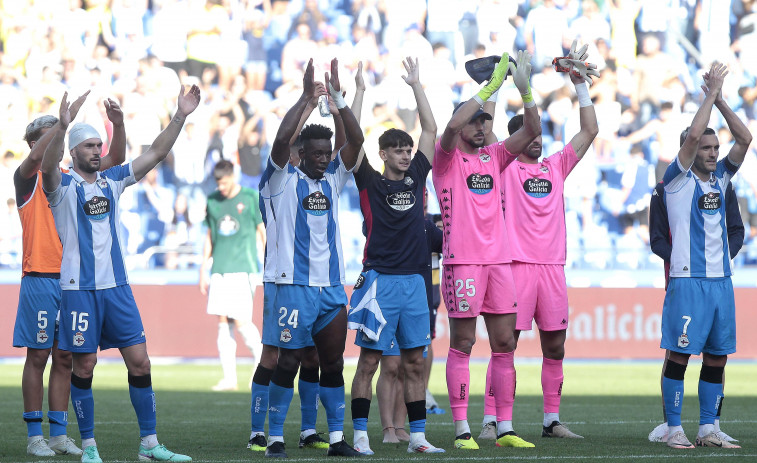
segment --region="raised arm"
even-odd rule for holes
[[[340,155],[346,169],[350,170],[355,167],[360,150],[364,141],[364,135],[360,126],[351,109],[347,105],[341,92],[341,88],[338,73],[338,61],[335,57],[331,62],[331,75],[327,72],[325,76],[331,98],[339,111],[344,124],[346,143],[342,146]]]
[[[509,70],[515,69],[509,61],[509,54],[505,51],[494,70],[487,84],[475,95],[454,113],[441,136],[440,141],[440,146],[445,152],[449,152],[456,146],[459,133],[462,129],[470,120],[470,119],[500,87]],[[528,71],[530,75],[530,63]]]
[[[505,140],[505,146],[509,152],[518,154],[524,152],[533,139],[542,133],[538,111],[533,100],[529,81],[531,70],[531,55],[527,52],[520,50],[518,53],[516,61],[516,69],[513,75],[513,80],[521,95],[524,105],[524,125],[512,135]]]
[[[579,160],[582,158],[598,133],[598,124],[594,107],[589,94],[588,86],[586,80],[581,74],[574,72],[569,72],[570,78],[575,87],[579,103],[580,130],[569,142]],[[586,61],[587,55],[584,51],[579,61]],[[572,49],[575,49],[576,43],[574,40]]]
[[[700,140],[706,128],[709,121],[713,105],[721,90],[724,78],[728,72],[725,66],[717,62],[712,64],[711,68],[705,75],[705,85],[701,86],[705,93],[705,98],[702,104],[696,113],[690,126],[685,140],[679,149],[678,156],[679,161],[684,169],[690,169],[695,159]]]
[[[192,85],[188,92],[185,93],[184,86],[181,87],[178,99],[178,106],[176,112],[166,128],[161,132],[153,142],[148,150],[138,157],[132,163],[132,171],[137,181],[141,180],[147,172],[151,170],[168,155],[180,132],[183,126],[187,116],[195,110],[199,104],[200,98],[200,90],[196,85]]]
[[[752,141],[752,137],[751,133],[747,127],[728,105],[722,97],[722,92],[718,92],[714,105],[722,114],[734,139],[734,143],[728,154],[728,158],[732,164],[739,165],[744,161],[747,150]]]
[[[334,146],[338,147],[343,146],[346,142],[346,135],[343,121],[340,114],[338,109],[332,99],[328,99],[328,103],[329,111],[333,118],[335,127],[334,134]],[[344,97],[345,92],[342,92]],[[333,158],[336,156],[332,156],[332,160]]]
[[[61,100],[59,111],[59,121],[48,132],[54,132],[52,138],[45,148],[41,162],[40,169],[42,173],[43,189],[48,192],[52,192],[56,190],[60,184],[61,180],[61,173],[59,165],[60,161],[60,155],[63,151],[65,137],[66,131],[70,123],[73,118],[71,108],[67,100],[67,92],[65,92]],[[86,98],[88,93],[78,99]]]
[[[403,63],[408,75],[403,77],[406,83],[412,88],[418,109],[421,128],[421,132],[418,144],[418,148],[426,157],[430,163],[433,163],[437,128],[427,97],[419,79],[419,72],[418,57],[414,61],[411,57],[407,57]]]
[[[108,98],[103,103],[106,109],[106,114],[109,120],[113,125],[113,136],[107,156],[101,159],[100,170],[103,171],[111,167],[122,164],[125,160],[126,148],[126,136],[122,110],[115,100]]]
[[[318,97],[315,97],[309,100],[300,118],[296,129],[290,139],[290,146],[294,144],[299,134],[313,111],[317,107],[318,101]],[[324,87],[322,83],[315,82],[316,88],[316,93],[318,93],[318,86]],[[321,91],[325,92],[325,88]]]
[[[366,86],[364,81],[362,72],[363,70],[363,65],[362,61],[358,61],[358,68],[355,77],[355,81],[356,87],[352,105],[351,108],[356,120],[359,124],[361,120],[362,108]],[[361,147],[356,164],[355,169],[359,168],[362,161],[365,157],[365,151],[363,147]]]
[[[19,171],[22,178],[28,179],[36,175],[41,168],[41,163],[47,147],[55,135],[59,122],[47,130],[43,136],[33,144],[30,153],[22,162],[19,167]],[[69,108],[70,115],[70,120],[76,119],[75,118],[86,99],[90,91],[88,91],[72,102]],[[60,150],[63,151],[63,146],[61,143]],[[65,93],[63,98],[67,98],[67,93]]]
[[[272,162],[281,168],[285,167],[289,160],[290,141],[296,138],[297,130],[302,115],[311,99],[316,98],[320,95],[317,90],[314,80],[314,72],[313,61],[311,57],[306,68],[303,79],[303,93],[295,104],[286,114],[281,122],[272,146],[271,155]],[[325,88],[321,90],[325,92]]]

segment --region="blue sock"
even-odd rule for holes
[[[298,385],[301,407],[301,430],[315,429],[316,425],[317,417],[319,387],[319,383],[306,381],[300,378]]]
[[[128,376],[129,388],[129,393],[133,407],[136,413],[140,431],[140,437],[156,434],[156,411],[155,396],[151,384],[151,377],[149,374],[142,376]]]
[[[262,385],[258,384],[253,381],[251,392],[251,432],[264,432],[265,421],[269,403],[269,385]]]
[[[410,432],[425,432],[426,419],[422,419],[422,420],[411,421],[409,422],[409,426]]]
[[[23,418],[27,425],[27,429],[28,437],[37,436],[43,435],[41,426],[43,417],[43,412],[41,411],[23,412]]]
[[[326,412],[328,427],[329,432],[343,431],[344,424],[345,402],[345,390],[344,385],[337,387],[326,387],[320,384],[320,398]]]
[[[662,389],[663,397],[668,424],[668,426],[681,426],[681,413],[683,401],[684,389],[684,384],[683,380],[672,379],[664,376],[662,382]]]
[[[92,378],[80,378],[73,374],[71,375],[71,386],[70,393],[72,405],[77,419],[81,439],[90,439],[94,438],[94,401],[91,386]]]
[[[713,424],[718,414],[719,405],[722,398],[723,388],[722,383],[712,383],[700,379],[699,383],[698,392],[700,407],[700,425],[707,424]]]
[[[55,436],[66,435],[67,420],[68,412],[66,411],[48,411],[48,419],[50,423],[50,435],[51,437]]]
[[[269,407],[268,411],[269,419],[269,436],[284,436],[283,432],[284,422],[292,399],[294,390],[293,387],[284,387],[279,385],[272,381],[269,386]]]
[[[368,419],[366,418],[353,418],[353,426],[354,430],[367,431],[367,425]]]

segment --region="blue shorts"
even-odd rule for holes
[[[97,290],[67,290],[62,292],[61,314],[59,348],[68,351],[82,353],[95,353],[98,349],[121,348],[146,342],[145,333],[136,303],[129,285],[123,285],[112,288]]]
[[[698,355],[703,352],[714,355],[727,355],[736,352],[736,333],[734,292],[730,277],[722,278],[671,278],[667,289],[663,308],[662,323],[662,339],[659,347],[680,353]]]
[[[272,316],[267,316],[267,320],[273,322],[274,328],[266,328],[271,331],[275,328],[276,336],[271,345],[281,348],[296,349],[307,347],[313,345],[312,337],[329,324],[346,307],[347,299],[343,286],[319,287],[299,285],[276,285],[276,290]]]
[[[272,282],[264,282],[263,324],[262,327],[262,344],[270,346],[278,346],[279,339],[281,334],[281,330],[278,324],[279,315],[275,309],[274,303],[277,289],[277,285]],[[307,347],[313,346],[312,336],[306,343]]]
[[[356,332],[355,344],[361,347],[383,351],[389,351],[393,344],[400,349],[409,349],[429,345],[431,341],[428,303],[426,295],[426,286],[421,274],[401,275],[385,274],[371,270],[366,273],[373,272],[376,276],[374,284],[376,284],[376,300],[386,323],[380,333],[378,341],[371,341],[360,331]],[[356,304],[360,303],[354,296],[352,303]]]
[[[396,341],[396,338],[393,338],[389,348],[382,352],[382,356],[400,356],[401,354],[400,349]],[[426,358],[427,356],[429,346],[425,346],[423,350],[423,358]]]
[[[21,281],[18,306],[13,335],[13,346],[40,349],[48,349],[52,347],[54,340],[58,338],[58,331],[57,322],[61,299],[61,290],[59,279],[31,276],[24,276]]]

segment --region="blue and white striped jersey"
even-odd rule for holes
[[[125,188],[136,183],[130,164],[113,167],[97,174],[97,178],[94,183],[87,183],[77,172],[62,173],[61,182],[55,191],[46,193],[50,204],[58,234],[63,246],[60,283],[63,290],[88,290],[105,289],[128,284],[128,279],[123,257],[120,236],[120,217],[118,200]]]
[[[703,277],[714,278],[730,276],[732,272],[726,222],[725,191],[729,182],[738,169],[726,157],[718,161],[716,171],[712,173],[709,181],[702,181],[690,170],[685,170],[677,157],[667,170],[663,178],[665,192],[664,196],[670,227],[672,243],[672,251],[670,265],[670,277]]]
[[[270,219],[268,212],[275,220],[276,241],[275,270],[275,283],[325,287],[345,284],[343,255],[338,220],[339,198],[351,172],[346,170],[339,155],[329,165],[322,179],[318,180],[311,179],[298,168],[288,164],[282,169],[270,161],[261,181],[261,197],[266,201],[270,199],[271,210],[266,212],[266,220]]]
[[[268,180],[271,174],[275,170],[271,167],[269,161],[269,166],[264,172],[258,187],[259,193],[259,207],[265,228],[266,232],[266,243],[264,255],[263,274],[263,282],[275,283],[276,277],[277,249],[277,241],[276,218],[274,213],[271,199],[270,186]]]

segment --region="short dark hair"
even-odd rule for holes
[[[303,145],[305,141],[323,139],[331,140],[333,135],[333,131],[329,128],[325,126],[318,124],[311,124],[304,127],[301,132],[298,138],[300,138]]]
[[[31,146],[31,142],[36,142],[41,138],[43,129],[49,128],[55,125],[58,121],[57,117],[50,115],[46,115],[37,118],[27,125],[23,139]]]
[[[523,115],[518,114],[514,116],[509,120],[508,125],[508,131],[510,135],[512,135],[523,126]]]
[[[679,147],[681,147],[684,143],[689,133],[691,127],[689,126],[681,132],[680,137],[679,144],[680,142]],[[707,127],[704,131],[702,135],[717,135],[714,129]]]
[[[402,130],[393,128],[387,130],[379,137],[378,141],[380,150],[384,150],[388,148],[408,146],[413,147],[414,143],[412,137],[406,132]]]
[[[226,159],[222,159],[214,166],[213,173],[215,179],[218,180],[227,176],[233,175],[234,171],[234,167],[233,163]]]

